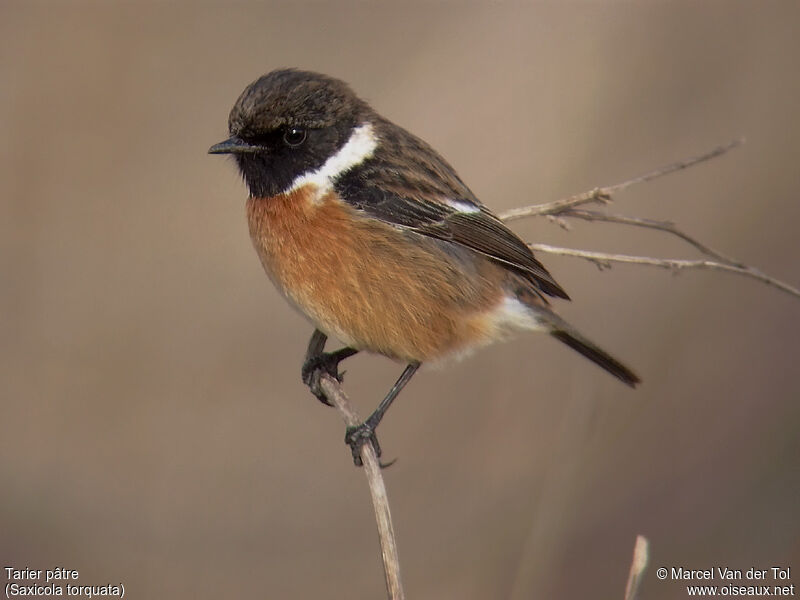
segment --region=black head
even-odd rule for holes
[[[348,141],[353,129],[363,121],[370,112],[368,105],[357,97],[345,82],[318,73],[288,69],[272,71],[252,83],[242,93],[232,109],[229,118],[230,139],[210,147],[209,152],[214,154],[229,153],[234,155],[252,196],[259,197],[272,196],[286,190],[297,176],[317,169]]]

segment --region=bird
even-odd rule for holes
[[[524,242],[475,196],[450,164],[425,141],[380,115],[342,80],[312,71],[284,68],[267,73],[247,86],[233,105],[228,118],[229,138],[210,147],[209,154],[232,154],[249,192],[246,204],[250,236],[266,273],[288,302],[309,319],[315,328],[302,370],[303,380],[321,401],[328,403],[318,384],[324,372],[341,381],[339,362],[361,351],[382,355],[406,365],[399,379],[366,420],[356,427],[348,427],[345,436],[356,465],[361,465],[360,446],[370,442],[381,455],[375,431],[390,405],[422,364],[447,364],[480,348],[525,331],[543,332],[562,342],[632,388],[642,381],[633,371],[585,337],[553,310],[550,299],[571,299]],[[346,345],[335,352],[323,352],[328,337],[335,337]]]

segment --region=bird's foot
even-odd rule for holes
[[[355,466],[362,466],[363,462],[361,456],[361,447],[367,443],[371,444],[375,452],[377,458],[380,459],[382,452],[381,448],[378,442],[374,426],[368,420],[357,426],[351,426],[346,428],[345,442],[351,449],[353,459]],[[387,463],[379,462],[380,468],[386,468],[394,464],[396,459]]]
[[[343,373],[339,373],[338,366],[340,361],[344,358],[337,352],[323,353],[307,358],[302,367],[301,374],[304,384],[308,386],[310,390],[319,401],[329,406],[333,406],[326,396],[321,388],[320,381],[322,374],[328,374],[340,383],[343,381]]]

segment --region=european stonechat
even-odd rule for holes
[[[402,375],[374,412],[358,427],[348,429],[345,440],[359,465],[361,445],[370,440],[380,452],[374,432],[388,406],[421,365],[459,357],[520,331],[541,331],[550,334],[632,387],[641,381],[635,373],[579,333],[552,310],[548,297],[570,299],[523,241],[502,223],[468,188],[453,168],[426,142],[379,115],[344,82],[321,74],[293,69],[275,70],[250,84],[237,100],[229,116],[230,138],[209,148],[212,154],[233,154],[249,190],[247,211],[250,234],[265,271],[289,302],[309,318],[316,328],[302,372],[304,380],[324,402],[318,386],[321,371],[339,378],[337,363],[361,350],[374,352],[408,364]],[[345,342],[346,347],[331,353],[321,352],[328,335]]]

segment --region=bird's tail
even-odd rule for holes
[[[545,308],[538,308],[537,315],[541,323],[547,327],[551,335],[613,375],[629,386],[634,387],[641,382],[640,378],[627,367],[604,351],[581,334],[573,327],[559,316]]]

